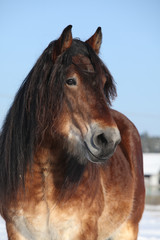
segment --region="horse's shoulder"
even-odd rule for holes
[[[120,148],[124,154],[125,158],[130,164],[132,171],[132,175],[135,182],[135,191],[134,195],[135,203],[133,208],[134,210],[134,214],[132,214],[132,218],[134,219],[135,218],[140,219],[143,211],[144,203],[145,190],[144,189],[143,165],[143,158],[141,140],[140,136],[135,126],[134,125],[126,116],[119,112],[111,109],[111,113],[117,125],[121,135],[121,139]],[[139,206],[137,206],[137,203],[139,203]]]

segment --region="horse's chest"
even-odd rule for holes
[[[53,215],[52,213],[50,216],[50,219],[49,228],[51,236],[52,236],[51,239],[58,240],[62,239],[65,240],[73,240],[78,239],[79,232],[81,232],[81,228],[80,219],[79,220],[77,214],[69,213],[71,214],[64,213],[62,214],[57,211],[55,211]]]
[[[28,197],[29,201],[22,203],[23,208],[15,213],[13,218],[14,224],[24,239],[39,240],[79,240],[83,239],[102,240],[106,239],[114,233],[127,218],[131,212],[132,206],[133,189],[131,176],[126,174],[123,170],[125,166],[123,166],[122,171],[118,174],[107,172],[101,180],[99,185],[94,193],[92,200],[89,189],[80,185],[75,194],[75,196],[64,203],[57,202],[52,196],[57,196],[55,193],[53,188],[48,187],[52,185],[46,184],[45,196],[42,191],[40,191],[35,189],[34,193],[35,197],[32,203],[32,196]],[[122,176],[125,181],[120,181]],[[115,165],[111,168],[114,169]]]
[[[25,212],[21,210],[14,218],[14,222],[16,226],[16,228],[20,231],[21,235],[25,237],[25,239],[44,240],[72,240],[78,239],[78,234],[81,230],[80,222],[78,218],[77,214],[70,212],[71,213],[63,212],[63,214],[60,210],[56,209],[48,209],[44,204],[43,208],[37,206],[33,212]]]

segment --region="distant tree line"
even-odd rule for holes
[[[141,135],[141,139],[143,151],[144,153],[151,152],[156,153],[160,153],[160,137],[152,137],[150,136],[146,133],[145,133]]]

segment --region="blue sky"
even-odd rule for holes
[[[111,72],[116,82],[117,86],[118,97],[113,103],[113,107],[124,114],[132,120],[137,127],[140,133],[147,132],[153,136],[160,136],[160,0],[101,0],[97,1],[93,0],[67,1],[30,0],[24,1],[16,0],[12,1],[6,0],[1,0],[0,3],[0,128],[6,113],[20,85],[42,52],[51,41],[59,37],[62,31],[67,25],[72,24],[73,26],[72,32],[74,37],[78,37],[82,40],[86,40],[94,33],[98,26],[102,26],[103,39],[100,56]]]

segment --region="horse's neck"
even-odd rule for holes
[[[33,167],[33,171],[39,171],[44,179],[47,181],[47,176],[50,175],[52,176],[53,180],[53,184],[58,184],[58,181],[62,181],[64,174],[64,168],[61,157],[61,154],[57,149],[41,148],[37,151],[35,155]]]
[[[64,198],[63,193],[67,198],[74,194],[78,195],[78,188],[85,192],[89,192],[89,189],[92,190],[92,194],[95,194],[97,186],[99,180],[98,168],[91,164],[89,164],[83,168],[83,166],[78,165],[74,166],[73,171],[77,172],[69,172],[70,175],[66,175],[66,156],[64,152],[60,152],[56,150],[45,148],[41,148],[36,152],[33,165],[31,172],[28,172],[26,176],[26,191],[30,192],[34,192],[34,196],[36,191],[42,193],[38,196],[41,198],[45,196],[41,196],[44,195],[48,198],[54,197],[54,195],[57,200],[57,195],[62,195],[60,197]],[[77,177],[79,173],[79,179]]]

